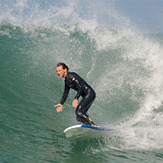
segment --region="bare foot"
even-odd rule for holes
[[[92,126],[97,127],[98,127],[100,126],[94,125]]]

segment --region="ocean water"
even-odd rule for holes
[[[5,1],[1,0],[0,3],[0,162],[5,163],[29,162],[33,163],[37,162],[72,163],[92,163],[133,163],[162,163],[163,159],[163,57],[163,34],[143,34],[126,18],[118,14],[111,3],[109,9],[105,8],[105,4],[94,3],[86,1],[89,7],[81,6],[80,1],[43,1]],[[57,113],[53,105],[57,104],[60,100],[64,89],[64,80],[58,78],[55,70],[56,64],[61,61],[64,62],[70,67],[70,71],[76,72],[80,75],[94,88],[97,96],[88,113],[96,124],[114,129],[114,132],[107,132],[100,138],[66,139],[63,133],[64,128],[80,123],[76,121],[75,111],[71,104],[76,92],[71,90],[68,98],[64,105],[63,113]],[[95,10],[99,7],[100,11]]]

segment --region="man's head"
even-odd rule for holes
[[[61,62],[59,62],[56,67],[56,71],[60,79],[61,78],[65,78],[67,74],[67,72],[69,69],[69,68],[65,63]]]

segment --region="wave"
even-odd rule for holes
[[[99,21],[101,16],[98,12],[96,17],[94,17],[94,12],[88,12],[84,18],[80,15],[80,11],[76,11],[74,7],[79,6],[80,2],[70,1],[61,3],[60,6],[55,5],[49,8],[50,4],[46,1],[45,5],[24,0],[20,2],[17,1],[10,4],[6,3],[4,8],[1,12],[0,21],[0,40],[3,44],[0,46],[1,56],[1,76],[2,74],[1,87],[4,91],[1,94],[1,103],[26,103],[29,107],[33,108],[37,105],[42,108],[42,112],[45,107],[50,107],[59,101],[63,90],[63,81],[59,80],[55,72],[55,67],[58,62],[62,61],[67,63],[72,71],[78,72],[96,90],[97,98],[89,112],[94,120],[100,125],[112,125],[118,128],[128,127],[125,131],[129,130],[126,135],[130,138],[135,134],[135,140],[140,140],[141,135],[151,135],[143,138],[150,142],[154,141],[153,145],[157,147],[163,145],[158,143],[162,134],[157,129],[162,129],[163,123],[162,117],[163,115],[162,108],[163,98],[163,59],[162,54],[163,50],[162,43],[162,39],[158,41],[155,37],[149,36],[144,36],[140,31],[136,30],[126,18],[120,16],[116,13],[109,15],[113,10],[110,6],[110,12],[106,14],[110,19],[107,25]],[[71,110],[71,102],[74,95],[73,90],[66,102],[66,107]],[[76,122],[75,118],[67,121],[71,124]],[[136,143],[129,141],[127,145],[131,146]],[[122,18],[121,22],[117,23],[120,18]],[[73,114],[72,110],[67,115]],[[152,126],[152,130],[148,129]]]

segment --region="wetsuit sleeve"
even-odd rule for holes
[[[62,100],[61,98],[60,104],[62,104],[63,105],[66,100],[69,93],[70,87],[69,87],[65,84],[64,92],[62,96]]]
[[[80,81],[79,79],[73,78],[73,83],[78,89],[77,93],[75,97],[75,99],[79,99],[79,98],[81,95],[83,91],[83,86]]]

